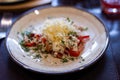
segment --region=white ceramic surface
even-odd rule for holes
[[[13,24],[12,29],[11,29],[6,41],[7,48],[11,56],[14,60],[25,68],[39,72],[48,73],[63,73],[72,71],[79,70],[83,69],[93,63],[101,57],[101,56],[104,52],[108,44],[108,36],[106,30],[104,26],[96,17],[89,13],[85,11],[77,9],[70,7],[53,7],[39,10],[35,10],[32,12],[23,16],[19,19]],[[85,34],[89,34],[90,35],[90,39],[87,43],[85,47],[85,49],[82,54],[82,57],[86,60],[80,63],[77,61],[72,62],[58,65],[54,65],[44,64],[40,62],[37,62],[26,55],[26,51],[25,53],[21,48],[19,44],[19,41],[17,36],[17,32],[21,32],[26,29],[32,25],[33,26],[39,26],[44,20],[48,18],[49,17],[68,17],[72,19],[73,19],[73,21],[80,25],[88,27],[88,29]]]

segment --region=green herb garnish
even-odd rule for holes
[[[46,58],[49,56],[47,55],[43,56]]]
[[[34,59],[37,58],[42,58],[40,54],[36,54],[34,57]]]
[[[88,27],[84,27],[86,28],[82,28],[81,31],[85,31],[88,30]]]
[[[70,61],[74,61],[74,58],[72,57],[68,59],[72,60]]]
[[[61,43],[64,44],[65,44],[65,41],[61,40]]]
[[[66,18],[69,23],[71,21],[69,17]]]
[[[24,33],[23,31],[21,34],[23,38],[25,34]]]
[[[36,47],[32,49],[35,51],[38,51],[40,49]]]
[[[68,17],[66,18],[69,23],[70,21],[71,26],[74,22]]]
[[[77,36],[77,34],[78,33],[71,31],[67,34],[70,35]]]
[[[41,49],[43,45],[38,45],[37,48],[40,49]]]
[[[30,35],[32,33],[30,32],[26,31],[24,32],[26,35]]]
[[[24,38],[25,35],[30,38],[32,38],[30,36],[31,32],[25,31],[26,32],[22,32],[21,34]]]
[[[30,50],[30,49],[26,47],[22,47],[24,51],[29,52]]]
[[[25,44],[23,40],[19,43],[24,51],[28,52],[30,49],[23,44]]]
[[[22,39],[22,42],[21,40],[19,44],[22,46],[24,46],[24,41]]]
[[[63,58],[61,59],[63,63],[67,62],[69,61],[65,58]]]
[[[82,57],[80,57],[82,61],[84,61],[86,60]]]

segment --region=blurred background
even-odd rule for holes
[[[0,80],[49,80],[47,79],[56,80],[99,80],[120,80],[120,50],[119,52],[120,44],[120,0],[0,0]],[[96,16],[104,23],[106,28],[107,28],[109,36],[110,36],[110,40],[108,48],[103,56],[99,61],[99,62],[95,64],[89,68],[81,72],[77,72],[77,73],[59,76],[54,76],[39,74],[37,74],[33,72],[28,71],[22,68],[12,61],[9,57],[9,53],[8,53],[6,48],[5,43],[6,36],[10,29],[12,24],[24,13],[32,9],[33,10],[35,9],[51,7],[62,6],[70,6],[85,10],[91,13]]]

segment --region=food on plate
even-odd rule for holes
[[[32,54],[35,54],[35,58],[41,58],[42,56],[42,54],[49,54],[44,56],[46,59],[50,54],[53,58],[57,58],[60,59],[64,64],[64,62],[68,62],[68,60],[72,60],[76,59],[80,56],[84,49],[86,43],[90,38],[90,36],[88,35],[83,35],[81,34],[82,32],[87,30],[89,28],[78,26],[80,25],[75,24],[75,22],[69,18],[50,18],[46,20],[40,26],[36,31],[36,29],[28,30],[25,31],[20,33],[22,37],[20,40],[20,44],[23,50],[28,52],[32,52]]]

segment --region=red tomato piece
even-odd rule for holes
[[[51,46],[48,44],[46,44],[46,50],[49,51],[51,50]]]
[[[84,49],[84,45],[82,44],[80,44],[78,48],[78,51],[73,51],[73,49],[70,49],[69,52],[70,56],[77,57],[79,56]]]
[[[47,39],[46,41],[46,38],[43,38],[41,39],[43,43],[46,43]]]
[[[64,54],[58,53],[56,56],[56,57],[61,59],[63,55]]]
[[[40,38],[42,36],[38,34],[35,35],[36,38]]]
[[[36,34],[32,33],[31,32],[30,37],[34,37],[35,35]]]
[[[38,41],[39,40],[41,36],[42,35],[36,34],[35,37]]]
[[[36,45],[36,43],[34,42],[30,43],[25,43],[25,46],[30,47],[32,47]]]
[[[80,51],[73,51],[71,48],[69,51],[70,56],[77,57],[80,55]]]
[[[82,36],[83,39],[88,38],[89,38],[89,35],[85,35],[87,36]]]
[[[89,40],[90,36],[89,38],[89,35],[85,35],[87,36],[79,36],[78,39],[82,42],[87,42],[85,41]]]

